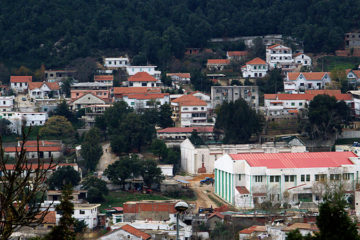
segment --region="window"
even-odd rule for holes
[[[307,174],[306,177],[306,181],[310,181],[310,174]]]
[[[343,180],[351,180],[353,177],[353,173],[344,173],[343,176]]]
[[[142,83],[142,86],[147,86],[147,83]]]
[[[295,103],[293,102],[292,101],[291,106],[295,106]]]
[[[327,175],[325,174],[316,174],[315,177],[315,181],[325,181],[327,177]]]
[[[255,176],[255,182],[262,182],[263,180],[263,176]]]
[[[188,108],[183,108],[183,110],[188,110]]]
[[[270,182],[280,182],[280,176],[270,176]]]
[[[132,107],[134,104],[135,106],[135,102],[131,102]]]
[[[301,175],[301,182],[304,182],[305,180],[305,175]]]
[[[239,176],[238,180],[241,181],[241,174],[239,174]]]
[[[306,179],[306,181],[310,181],[310,175],[308,174],[306,175],[301,175],[301,182],[305,182],[305,177]]]
[[[285,175],[285,182],[294,182],[295,180],[295,175]]]
[[[338,174],[330,174],[330,180],[340,180],[340,176],[342,175]]]
[[[304,104],[300,102],[299,105],[300,106],[302,106]]]
[[[194,107],[193,110],[198,110],[198,108],[196,107]]]
[[[82,215],[86,214],[85,213],[85,211],[83,210],[79,210],[79,213]]]

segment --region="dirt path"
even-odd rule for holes
[[[102,173],[108,166],[109,165],[116,161],[118,158],[116,155],[111,152],[111,150],[110,143],[106,143],[102,145],[103,153],[103,154],[101,157],[97,166],[97,172],[102,174]]]
[[[204,185],[200,186],[200,183],[196,181],[197,182],[193,181],[190,186],[195,192],[197,196],[196,204],[196,208],[198,211],[199,207],[206,208],[214,207],[212,208],[220,207],[207,196],[211,194],[214,190],[214,188],[211,184],[209,185]]]

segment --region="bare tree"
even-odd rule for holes
[[[0,137],[0,169],[1,173],[0,192],[0,240],[7,240],[15,230],[24,226],[35,226],[41,223],[48,212],[50,205],[45,209],[42,209],[40,203],[45,200],[47,187],[46,180],[48,175],[56,166],[52,159],[48,163],[44,163],[44,159],[40,159],[39,140],[37,146],[37,160],[33,162],[29,161],[26,154],[26,142],[31,131],[31,128],[27,131],[22,127],[22,140],[19,149],[15,154],[15,160],[5,154],[3,147],[1,136]]]

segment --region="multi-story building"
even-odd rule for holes
[[[48,82],[60,82],[64,80],[65,79],[69,78],[73,79],[76,72],[75,70],[45,70],[45,80]]]
[[[251,154],[260,153],[281,153],[288,152],[286,153],[299,152],[305,152],[306,148],[304,144],[297,138],[290,138],[283,141],[275,142],[269,142],[261,144],[218,144],[198,146],[194,146],[188,138],[180,144],[181,158],[181,168],[186,172],[190,174],[207,173],[214,173],[214,162],[219,158],[225,154],[247,153]]]
[[[248,55],[248,51],[227,51],[227,55],[226,53],[227,59],[228,59],[232,61],[240,61],[246,59],[247,55]]]
[[[60,87],[58,83],[56,82],[30,82],[28,85],[28,93],[30,97],[31,98],[36,99],[55,98],[59,98],[60,96]]]
[[[303,92],[306,90],[315,90],[324,89],[325,86],[331,82],[330,74],[327,72],[288,72],[286,77],[284,80],[284,91],[287,93],[294,93]]]
[[[114,76],[112,75],[94,75],[94,82],[106,83],[109,84],[113,85]]]
[[[277,68],[287,69],[291,69],[294,65],[294,61],[292,57],[292,52],[291,48],[284,46],[280,44],[276,44],[266,48],[266,61],[269,65],[270,69]]]
[[[328,185],[335,184],[343,185],[345,191],[354,191],[356,186],[359,182],[360,161],[358,156],[351,152],[307,152],[305,153],[272,153],[250,154],[226,154],[215,161],[215,193],[224,200],[240,208],[253,208],[255,204],[260,203],[265,200],[269,200],[275,202],[286,202],[293,205],[301,201],[309,201],[318,202],[322,200],[325,194],[325,189]]]
[[[174,121],[180,120],[181,127],[186,127],[202,125],[206,125],[207,119],[207,111],[208,111],[206,102],[192,95],[184,95],[178,98],[177,98],[171,102],[171,106],[173,111],[173,115],[172,117]]]
[[[12,90],[16,93],[21,93],[25,92],[28,88],[28,85],[31,81],[32,83],[32,76],[11,76],[10,79],[10,86]]]
[[[23,124],[24,121],[26,124],[25,126],[43,126],[48,118],[48,114],[45,112],[0,112],[0,118],[4,118],[10,121],[10,125],[9,126],[10,130],[14,133],[21,133],[21,128]]]
[[[136,110],[140,110],[145,109],[159,107],[162,105],[166,104],[170,104],[170,98],[168,93],[146,93],[144,94],[131,94],[123,96],[122,100],[126,102],[128,105]]]
[[[345,48],[347,49],[356,48],[360,48],[360,32],[355,32],[353,33],[345,33]]]
[[[307,55],[303,53],[298,53],[294,55],[294,61],[297,66],[298,64],[304,66],[310,66],[312,65],[312,61],[310,57],[310,56]]]
[[[131,87],[160,87],[162,83],[161,81],[152,76],[146,72],[139,72],[133,75],[128,78],[128,86]]]
[[[257,109],[259,105],[259,99],[258,86],[212,86],[211,89],[211,96],[212,104],[213,108],[216,108],[216,106],[221,105],[225,102],[234,102],[239,99],[241,98],[245,100],[249,105],[251,107]]]
[[[158,80],[160,80],[161,76],[161,71],[158,71],[154,69],[158,66],[127,66],[126,69],[128,75],[131,76],[132,76],[140,72],[145,72],[154,77]]]
[[[92,93],[88,93],[70,102],[70,109],[73,110],[79,110],[83,108],[88,108],[94,105],[105,105],[106,101],[103,99],[99,97],[94,95]]]
[[[112,87],[112,84],[96,82],[82,82],[80,83],[75,83],[71,85],[71,99],[72,101],[89,93],[93,94],[93,95],[98,97],[107,101],[110,99],[110,91]]]
[[[228,59],[208,59],[207,62],[207,69],[211,71],[211,70],[216,71],[221,71],[227,66],[230,64],[230,60]]]
[[[121,68],[127,67],[129,64],[129,59],[126,57],[116,57],[112,58],[105,58],[104,61],[104,67],[112,69]]]
[[[14,103],[15,97],[13,96],[0,96],[0,112],[10,112],[14,110]]]
[[[167,73],[166,76],[170,77],[172,81],[172,85],[174,86],[182,84],[190,84],[190,80],[191,76],[190,73]]]
[[[268,64],[263,60],[259,58],[255,58],[247,62],[246,65],[242,66],[241,68],[242,74],[244,78],[260,78],[264,77],[267,73],[269,69],[268,68]]]
[[[88,204],[82,203],[84,204],[79,204],[75,203],[74,205],[74,209],[72,217],[80,221],[84,221],[89,229],[94,229],[98,224],[98,209],[100,206],[100,204]],[[60,220],[61,216],[61,215],[59,211],[57,211],[56,214],[56,221],[58,225]],[[56,205],[56,203],[53,204]]]
[[[309,90],[302,94],[264,94],[264,108],[266,116],[285,116],[292,115],[296,116],[299,110],[307,107],[316,95],[323,94],[333,96],[339,101],[344,101],[352,110],[354,107],[354,102],[353,98],[351,94],[342,94],[340,90]]]

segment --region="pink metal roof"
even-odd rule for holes
[[[338,167],[342,165],[354,165],[349,159],[349,157],[356,157],[358,156],[351,152],[307,152],[305,153],[272,153],[250,154],[230,154],[230,157],[234,160],[245,160],[252,167],[265,167],[274,169],[287,168],[310,168],[333,167]]]

